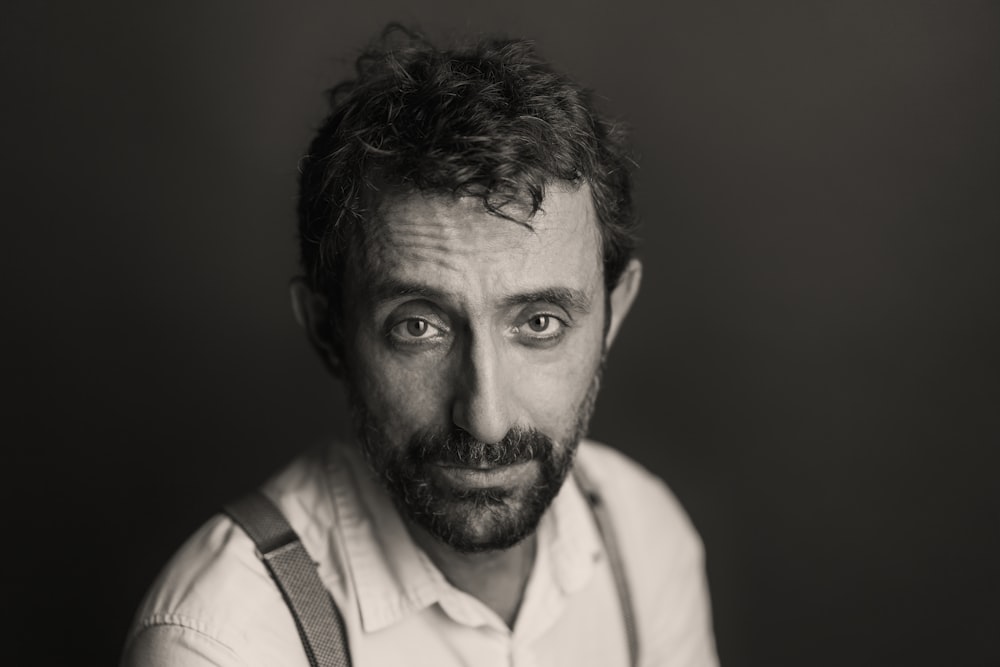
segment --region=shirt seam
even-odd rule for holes
[[[155,627],[177,627],[192,631],[218,645],[234,658],[238,657],[231,645],[219,639],[217,631],[208,624],[201,620],[180,614],[172,613],[157,613],[149,616],[140,623],[138,631],[134,633],[129,645],[133,644],[141,634]]]

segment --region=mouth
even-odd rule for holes
[[[507,465],[485,466],[463,466],[452,464],[431,464],[431,468],[436,476],[443,478],[455,486],[470,488],[479,488],[502,487],[514,485],[522,479],[533,466],[537,466],[537,461],[526,461]]]

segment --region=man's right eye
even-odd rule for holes
[[[394,325],[390,330],[390,334],[394,340],[405,343],[416,343],[430,341],[442,336],[445,332],[440,328],[432,324],[424,318],[407,318]]]

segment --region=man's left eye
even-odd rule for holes
[[[523,337],[532,341],[547,341],[561,336],[567,324],[557,317],[549,314],[542,313],[533,315],[524,321],[522,325],[518,327],[518,331]]]

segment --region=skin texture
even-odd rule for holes
[[[554,459],[568,461],[586,427],[604,354],[638,290],[640,267],[634,260],[606,303],[599,232],[588,186],[548,188],[542,209],[525,225],[488,214],[478,198],[459,198],[413,193],[387,197],[380,206],[364,249],[363,271],[355,271],[346,289],[351,297],[343,324],[343,357],[334,361],[346,374],[375,468],[384,457],[403,456],[421,436],[461,432],[468,442],[505,445],[511,433],[530,431],[549,441]],[[533,524],[524,539],[512,545],[500,541],[506,528],[502,518],[524,515],[544,473],[538,460],[496,465],[480,455],[467,463],[427,464],[422,469],[446,498],[436,509],[473,549],[456,550],[419,519],[408,522],[411,533],[453,584],[480,598],[509,623],[513,622],[534,557]],[[320,306],[315,296],[293,288],[298,314],[309,323],[315,323]],[[491,502],[462,502],[461,497],[489,495]],[[406,498],[394,498],[406,517]]]
[[[367,249],[370,270],[351,288],[355,297],[347,346],[355,388],[388,437],[403,443],[418,429],[457,425],[482,442],[497,443],[515,425],[532,426],[555,438],[573,431],[576,412],[599,366],[603,344],[603,293],[599,239],[588,188],[575,191],[553,190],[546,199],[544,207],[531,221],[531,228],[487,214],[477,198],[452,199],[418,194],[392,198],[383,205]],[[553,288],[575,289],[586,301],[573,311],[547,301],[508,304],[512,298]],[[550,315],[546,328],[538,333],[531,328],[531,318]],[[407,288],[426,288],[427,294],[404,293]]]

